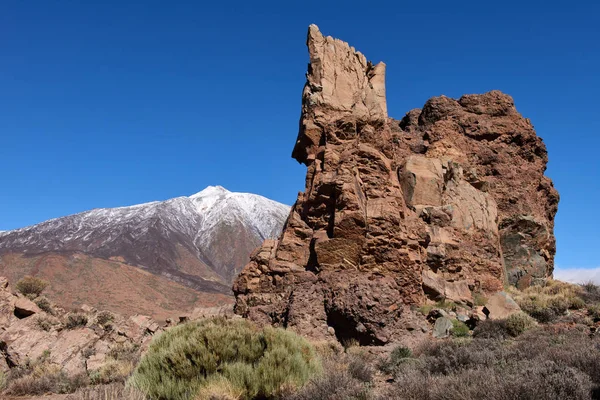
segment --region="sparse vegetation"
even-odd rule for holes
[[[527,330],[514,340],[506,341],[499,339],[449,340],[426,344],[418,352],[419,362],[401,365],[394,375],[394,385],[381,399],[397,398],[406,399],[454,400],[481,398],[496,400],[519,399],[591,399],[591,392],[600,388],[600,350],[595,339],[588,336],[586,329],[557,330],[558,328],[540,328]]]
[[[486,320],[481,322],[476,328],[473,333],[473,336],[482,339],[492,339],[501,340],[512,337],[516,337],[535,326],[536,324],[535,320],[527,314],[521,312],[512,315],[503,320]]]
[[[92,384],[106,384],[118,382],[124,383],[131,374],[135,368],[135,364],[133,362],[126,360],[117,360],[110,357],[99,369],[91,373],[90,378]]]
[[[37,298],[45,290],[49,283],[42,279],[32,276],[26,276],[20,280],[16,284],[16,289],[24,295],[32,299]]]
[[[51,315],[54,315],[54,310],[51,303],[47,298],[42,296],[43,297],[39,297],[34,301],[37,306],[43,311]]]
[[[394,372],[400,365],[413,356],[412,351],[408,347],[400,346],[396,346],[390,354],[388,358],[380,360],[378,367],[382,372],[390,374]]]
[[[146,396],[143,393],[136,389],[131,387],[126,387],[122,384],[111,384],[107,385],[99,385],[99,386],[81,389],[69,397],[75,400],[147,400]]]
[[[323,359],[324,373],[316,376],[306,385],[293,393],[285,393],[280,399],[293,400],[363,400],[374,399],[372,392],[374,374],[375,372],[372,366],[374,360],[364,349],[357,346],[351,346],[343,350],[332,346],[320,352]]]
[[[18,396],[33,395],[42,395],[48,393],[72,393],[78,389],[89,385],[89,380],[86,374],[78,374],[70,376],[57,365],[48,363],[49,351],[45,351],[37,360],[27,363],[23,368],[12,368],[6,379],[6,394]]]
[[[102,311],[97,314],[96,319],[98,324],[104,327],[108,326],[113,320],[114,322],[114,316],[111,312],[107,311]]]
[[[68,329],[75,329],[77,328],[86,326],[88,322],[88,318],[84,314],[76,313],[72,313],[68,314],[66,319],[65,326]]]
[[[149,397],[168,400],[191,399],[197,395],[201,398],[210,398],[210,391],[214,390],[216,396],[226,389],[230,395],[235,394],[239,399],[266,398],[275,398],[289,389],[302,387],[308,380],[321,370],[320,361],[312,345],[303,338],[289,331],[271,328],[259,329],[246,320],[230,320],[223,318],[213,318],[185,324],[172,328],[155,339],[142,359],[130,381],[132,385],[146,393]]]
[[[457,337],[468,337],[470,333],[470,330],[468,326],[463,322],[456,320],[452,320],[453,328],[451,332],[452,336]]]
[[[55,324],[55,322],[53,319],[43,315],[38,315],[36,318],[35,323],[37,328],[44,331],[50,331]]]
[[[545,323],[552,322],[560,316],[565,314],[570,309],[580,309],[585,307],[586,303],[586,299],[594,298],[595,289],[593,284],[590,284],[582,286],[554,280],[548,280],[545,285],[538,285],[529,287],[523,291],[518,291],[512,288],[511,293],[522,310],[540,322]]]

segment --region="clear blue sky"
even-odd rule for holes
[[[410,109],[422,106],[429,97],[444,94],[452,97],[498,89],[512,95],[521,114],[530,118],[548,147],[551,161],[547,172],[562,195],[556,226],[558,245],[557,264],[563,267],[597,267],[600,216],[597,210],[600,191],[600,30],[598,1],[553,2],[478,2],[454,1],[303,2],[97,1],[5,1],[0,6],[0,161],[1,165],[0,230],[7,230],[98,207],[113,207],[192,194],[215,183],[234,191],[249,191],[291,204],[304,184],[304,168],[290,158],[297,131],[307,54],[304,43],[307,26],[316,22],[324,33],[348,41],[374,61],[386,61],[389,115],[400,118]]]

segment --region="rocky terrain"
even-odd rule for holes
[[[162,330],[161,326],[149,317],[141,315],[137,315],[127,318],[85,305],[73,312],[69,312],[44,300],[43,303],[32,297],[28,297],[12,289],[7,279],[2,277],[0,281],[0,373],[4,377],[11,375],[16,380],[35,373],[60,376],[64,384],[74,383],[78,377],[88,377],[102,372],[109,373],[108,369],[127,369],[125,376],[132,370],[141,352],[154,334]]]
[[[399,336],[426,331],[414,312],[414,306],[439,301],[453,302],[472,310],[480,298],[492,298],[508,283],[523,289],[533,284],[541,284],[552,275],[555,250],[553,227],[559,196],[550,179],[544,176],[547,160],[546,148],[529,121],[518,113],[511,97],[498,91],[452,99],[444,96],[431,98],[422,108],[409,111],[400,121],[387,117],[384,63],[374,64],[341,40],[323,36],[316,26],[310,26],[307,39],[310,61],[303,93],[300,130],[292,156],[307,167],[305,191],[298,196],[279,239],[265,241],[234,283],[237,313],[258,322],[288,327],[315,338],[335,334],[339,340],[355,340],[362,344],[384,345]]]
[[[162,319],[171,313],[189,309],[196,305],[215,306],[231,300],[231,283],[233,278],[248,261],[249,253],[265,239],[277,237],[289,212],[289,207],[257,195],[231,192],[219,186],[208,188],[192,196],[114,209],[98,209],[48,221],[31,227],[0,233],[0,273],[15,282],[26,275],[37,275],[53,283],[47,294],[58,303],[65,306],[78,306],[85,303],[131,315],[142,312]]]

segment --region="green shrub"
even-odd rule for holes
[[[508,334],[514,337],[518,336],[534,326],[536,324],[534,319],[528,315],[522,312],[521,312],[510,315],[507,319],[504,324]]]
[[[413,357],[412,351],[408,348],[400,345],[394,348],[390,354],[388,358],[384,359],[379,363],[378,367],[382,372],[390,374],[394,372],[397,368],[409,358]]]
[[[198,393],[210,397],[205,391],[211,387],[229,387],[233,392],[240,393],[239,399],[274,398],[287,388],[303,386],[310,378],[321,370],[320,360],[313,348],[306,340],[288,330],[269,328],[259,329],[246,320],[230,320],[223,318],[212,318],[179,325],[165,332],[154,339],[130,380],[130,384],[146,393],[152,399],[176,400],[193,398]]]
[[[46,281],[36,277],[30,276],[26,276],[18,281],[16,285],[16,289],[24,295],[31,298],[35,298],[39,296],[45,289],[49,283]]]
[[[76,313],[72,313],[68,315],[65,323],[65,327],[68,329],[75,329],[79,327],[83,327],[87,325],[88,320],[86,316],[82,314]]]
[[[463,322],[456,320],[452,320],[453,328],[451,332],[452,336],[457,337],[465,337],[469,336],[469,331],[470,333],[469,327]]]

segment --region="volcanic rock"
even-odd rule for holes
[[[109,324],[99,324],[99,311],[87,307],[87,311],[81,309],[77,312],[85,316],[86,326],[69,327],[65,322],[68,315],[61,307],[53,307],[53,315],[41,310],[30,300],[12,293],[7,279],[0,277],[0,339],[0,373],[9,373],[13,369],[19,371],[25,370],[33,363],[44,363],[55,366],[70,376],[85,373],[90,373],[100,368],[110,361],[109,352],[114,352],[129,348],[138,353],[146,347],[154,335],[162,331],[156,322],[146,316],[138,316],[127,319],[113,313]]]
[[[494,294],[487,301],[482,311],[488,318],[493,320],[504,319],[508,317],[513,314],[520,312],[521,310],[519,306],[507,293],[502,291]]]
[[[28,299],[23,297],[19,297],[15,302],[14,307],[14,315],[20,318],[25,318],[32,315],[40,312],[39,307],[35,303]]]
[[[310,61],[303,93],[300,129],[292,156],[307,167],[305,191],[299,194],[278,241],[268,240],[254,254],[235,282],[236,313],[258,322],[288,327],[307,335],[323,338],[333,331],[339,340],[355,339],[362,344],[386,344],[406,329],[414,315],[410,306],[445,299],[471,306],[473,292],[489,295],[501,290],[506,281],[522,287],[541,281],[552,275],[555,246],[553,223],[559,197],[550,180],[544,176],[548,152],[529,121],[518,113],[511,97],[496,90],[480,95],[466,95],[457,100],[443,96],[431,98],[422,108],[410,111],[401,121],[388,118],[385,94],[385,64],[374,65],[347,43],[324,35],[312,24],[307,35]]]

